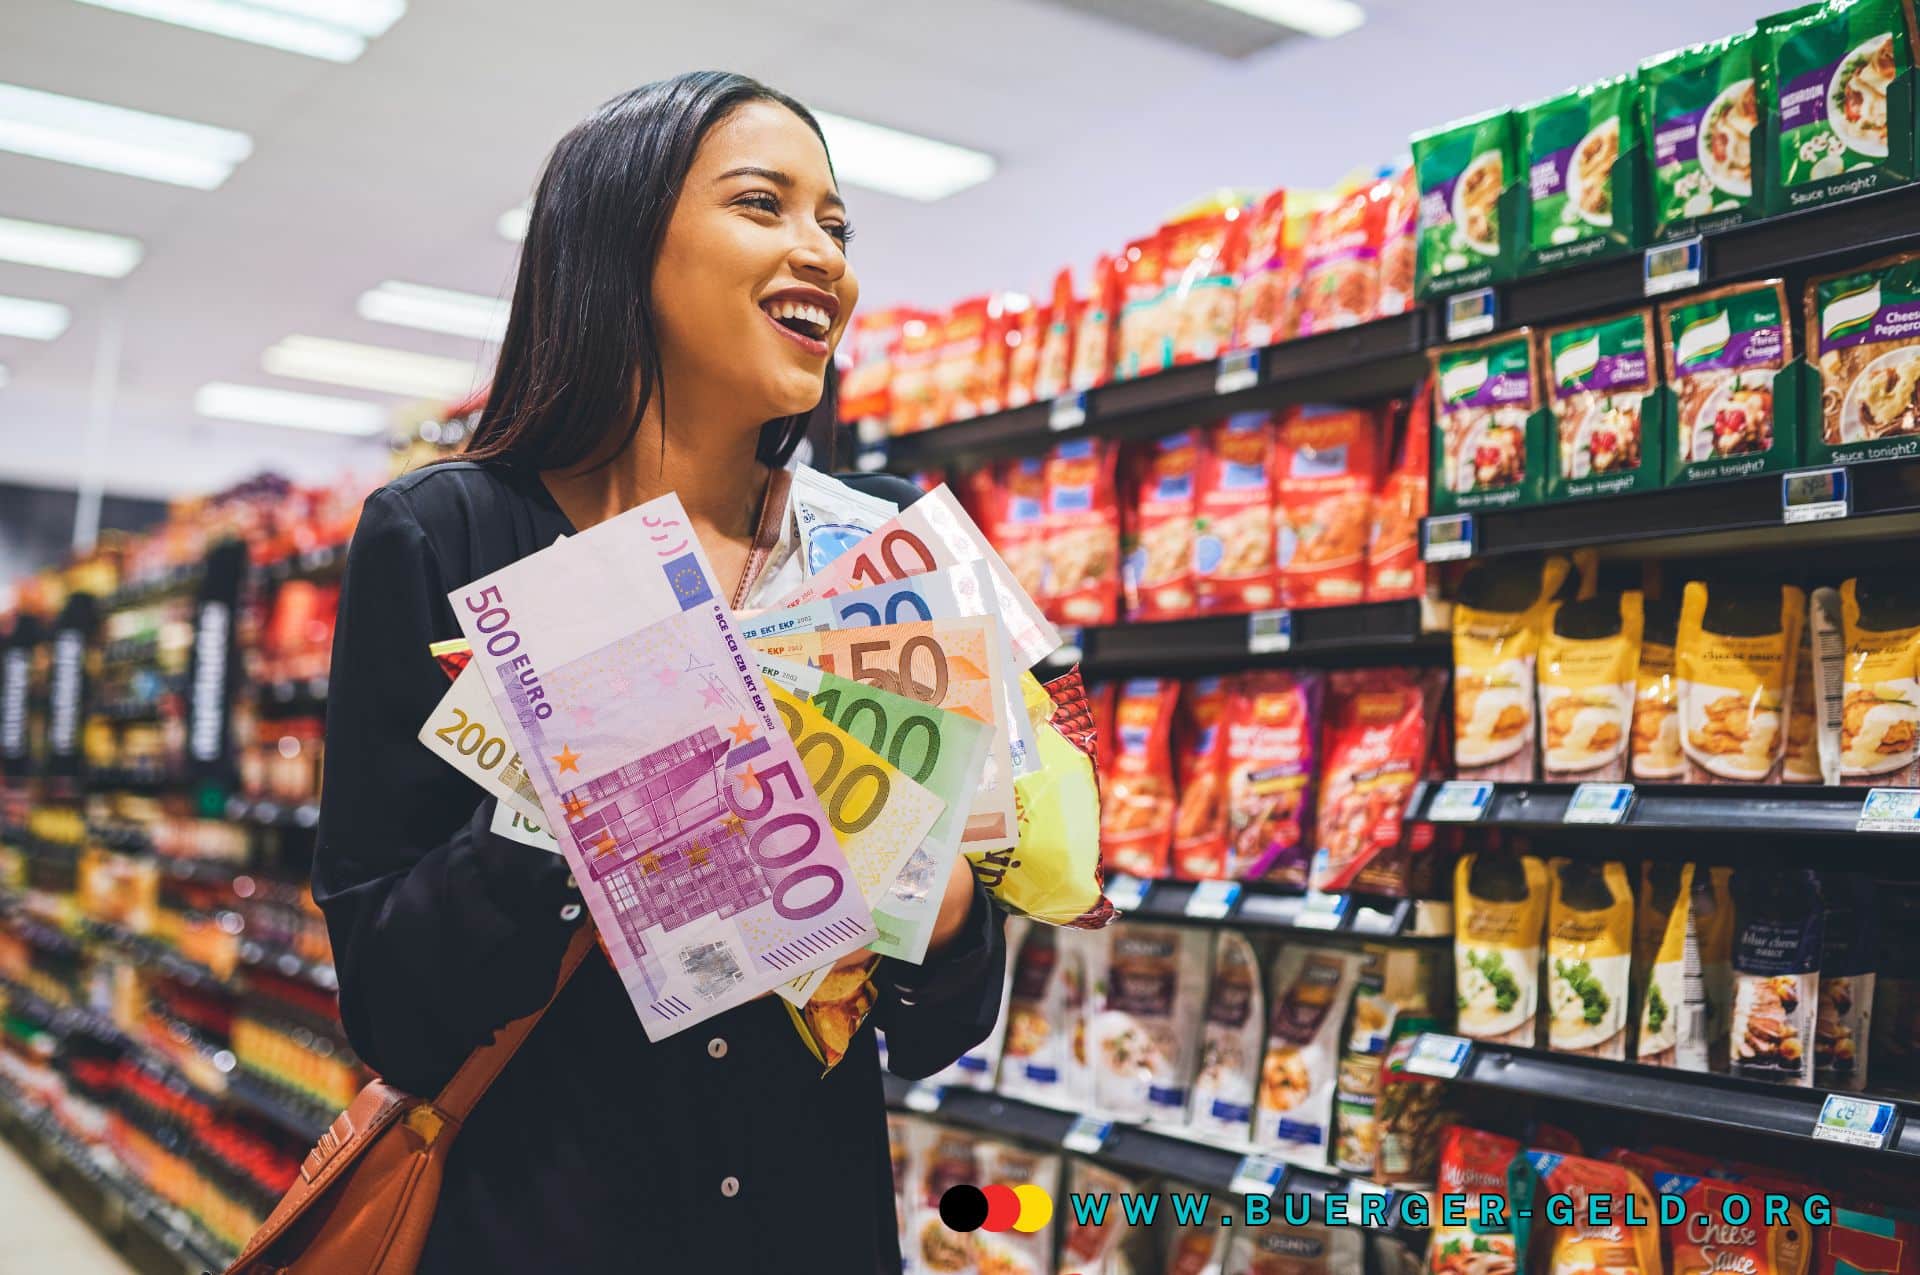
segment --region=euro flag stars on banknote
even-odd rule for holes
[[[869,908],[730,612],[677,498],[669,494],[589,529],[448,594],[485,685],[519,756],[650,1040],[669,1036],[867,945],[875,935]]]

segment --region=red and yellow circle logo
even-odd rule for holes
[[[993,1184],[983,1187],[962,1184],[949,1188],[940,1199],[939,1210],[942,1221],[952,1231],[964,1233],[980,1230],[996,1233],[1013,1230],[1025,1233],[1035,1233],[1047,1226],[1053,1216],[1053,1202],[1047,1190],[1032,1184]]]

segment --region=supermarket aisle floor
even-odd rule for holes
[[[130,1269],[96,1232],[75,1214],[7,1140],[0,1139],[0,1236],[6,1237],[0,1253],[0,1270],[7,1273],[58,1272],[62,1275],[134,1275]]]

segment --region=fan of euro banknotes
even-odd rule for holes
[[[923,962],[955,856],[965,854],[997,902],[1042,921],[1096,928],[1113,915],[1101,891],[1091,737],[1076,673],[1044,689],[1028,670],[1058,647],[1060,638],[945,486],[900,512],[802,471],[791,513],[799,587],[769,610],[733,614],[676,497],[663,496],[450,593],[465,639],[434,648],[455,679],[419,739],[497,800],[493,831],[564,856],[650,1039],[659,1040],[770,991],[785,999],[812,1051],[831,1067],[872,1004],[871,966],[840,959],[859,952]]]

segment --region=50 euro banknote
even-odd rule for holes
[[[728,609],[677,498],[668,495],[593,527],[448,594],[489,695],[540,799],[545,827],[554,833],[650,1039],[671,1035],[866,945],[874,936],[869,907]]]

